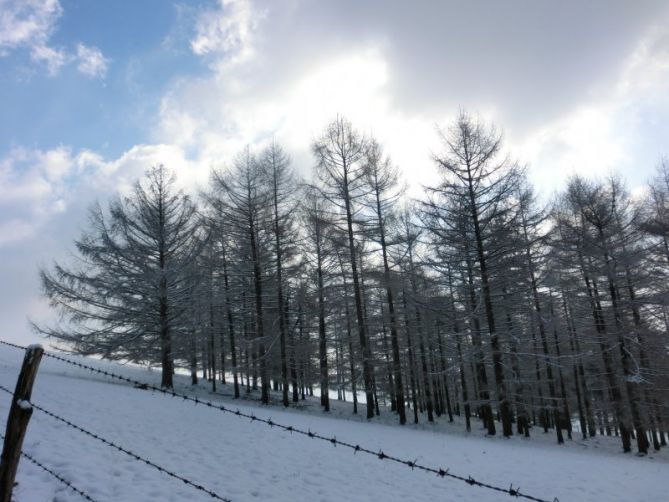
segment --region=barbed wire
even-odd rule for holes
[[[40,468],[81,496],[81,497],[90,502],[99,502],[93,498],[85,492],[75,486],[70,482],[40,462],[30,455],[21,450],[21,455],[32,463]],[[0,434],[0,438],[4,441],[5,437],[4,435]]]
[[[447,469],[419,464],[417,460],[406,460],[393,455],[386,454],[383,450],[376,451],[359,445],[339,440],[335,436],[329,437],[311,431],[311,429],[305,430],[276,422],[269,418],[264,418],[219,404],[178,392],[173,389],[164,388],[143,382],[109,371],[97,368],[45,351],[44,356],[99,374],[128,383],[133,384],[134,388],[150,391],[177,398],[243,418],[248,418],[252,422],[259,422],[273,428],[319,440],[329,443],[335,447],[340,446],[353,450],[354,454],[359,452],[375,457],[380,460],[386,460],[409,467],[413,470],[419,470],[437,475],[442,478],[446,477],[464,482],[472,486],[477,486],[515,497],[538,502],[560,502],[557,497],[550,499],[536,497],[522,492],[511,484],[508,489],[481,481],[469,476],[464,476],[452,473]],[[0,340],[1,344],[24,350],[27,348],[7,341]]]
[[[167,469],[141,456],[134,452],[116,444],[113,442],[85,429],[58,415],[32,402],[31,406],[41,412],[51,417],[88,436],[100,441],[106,445],[126,454],[134,459],[154,468],[161,472],[182,482],[202,492],[206,493],[214,499],[226,502],[232,502],[232,501],[219,495],[214,491],[209,489]],[[0,384],[0,390],[14,396],[13,392]]]

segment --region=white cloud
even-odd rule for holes
[[[530,162],[532,169],[530,173],[541,191],[546,195],[559,188],[566,179],[575,174],[584,174],[588,176],[606,175],[630,160],[630,141],[616,129],[617,109],[615,104],[603,103],[580,106],[569,112],[559,119],[538,129],[525,138],[522,144],[513,146],[513,152],[525,161]]]
[[[9,244],[34,236],[35,227],[29,222],[23,219],[15,218],[10,220],[0,221],[0,248],[7,244]]]
[[[99,165],[96,175],[91,178],[91,182],[103,197],[107,197],[111,193],[117,191],[127,194],[136,181],[140,179],[150,167],[163,164],[175,173],[177,186],[193,193],[197,188],[198,184],[205,180],[202,177],[204,170],[186,157],[183,149],[176,145],[162,144],[155,144],[151,145],[136,145],[122,154],[119,158],[106,161]]]
[[[665,22],[651,27],[646,34],[639,42],[634,51],[627,61],[621,77],[615,90],[620,95],[630,96],[634,93],[644,93],[661,91],[666,94],[666,84],[669,77],[669,29]]]
[[[669,130],[666,119],[669,115],[669,96],[666,91],[669,87],[669,29],[666,24],[651,26],[625,60],[617,79],[598,89],[595,98],[582,100],[555,120],[532,131],[523,138],[516,138],[513,145],[524,160],[531,162],[533,179],[546,194],[559,187],[568,176],[578,173],[601,176],[614,172],[623,173],[634,191],[647,182],[648,175],[666,146],[664,139]]]
[[[63,48],[56,48],[50,45],[50,38],[56,28],[57,23],[63,14],[63,9],[58,0],[0,0],[0,57],[7,56],[11,51],[22,48],[27,50],[32,61],[46,65],[48,72],[51,76],[56,75],[63,66],[76,60],[78,70],[83,74],[92,78],[105,78],[110,61],[102,53],[99,48],[78,43],[76,49],[76,55],[71,54]]]
[[[56,22],[63,12],[58,0],[0,0],[0,50],[7,50],[23,46],[28,47],[33,47],[45,44],[53,31]]]
[[[56,75],[62,66],[68,61],[68,57],[65,51],[61,49],[57,49],[44,45],[40,45],[32,48],[31,51],[31,59],[36,62],[42,62],[46,64],[50,75]]]
[[[87,149],[76,153],[69,148],[62,146],[45,151],[16,148],[0,161],[0,227],[9,230],[0,241],[1,245],[33,237],[56,216],[62,213],[68,214],[72,221],[80,220],[82,215],[69,212],[73,206],[79,209],[99,197],[103,201],[117,192],[128,193],[133,185],[152,165],[164,164],[177,172],[177,183],[183,188],[194,191],[197,184],[207,179],[204,170],[199,170],[186,158],[182,149],[173,145],[136,145],[117,158],[106,160],[100,155]]]
[[[35,237],[40,229],[56,214],[62,213],[66,209],[67,181],[72,171],[72,157],[70,149],[61,146],[48,151],[17,149],[12,150],[6,157],[0,160],[0,225],[3,237],[0,241],[0,247]]]
[[[60,147],[45,152],[38,150],[28,150],[21,148],[14,149],[4,158],[0,160],[0,204],[7,203],[22,205],[33,207],[39,203],[43,203],[53,194],[69,172],[69,164],[70,150],[64,147]]]
[[[251,58],[255,52],[254,39],[257,35],[256,30],[260,21],[264,16],[264,12],[254,8],[250,0],[220,0],[218,9],[203,12],[198,18],[195,37],[190,42],[191,50],[197,55],[201,56],[210,55],[215,56],[218,63],[227,66],[238,64]]]
[[[25,239],[34,235],[35,229],[29,222],[21,219],[16,218],[6,221],[0,222],[0,249],[4,245]]]
[[[77,55],[76,55],[78,62],[77,70],[83,74],[92,78],[105,78],[110,60],[104,56],[99,48],[92,46],[87,46],[81,43],[77,44]]]
[[[611,25],[594,6],[584,18],[566,15],[558,23],[549,11],[538,24],[522,3],[501,5],[502,14],[481,16],[480,8],[472,6],[447,30],[441,30],[446,14],[457,15],[450,3],[440,3],[440,16],[398,1],[371,16],[364,1],[333,5],[304,2],[269,3],[262,9],[249,0],[220,0],[218,7],[198,15],[189,49],[211,65],[210,75],[179,79],[162,98],[152,145],[137,145],[111,160],[94,151],[59,148],[46,151],[16,149],[0,162],[0,230],[8,230],[0,247],[27,250],[20,262],[32,267],[38,249],[49,249],[42,232],[50,227],[55,245],[65,247],[85,218],[83,208],[98,195],[104,201],[116,190],[126,192],[148,167],[162,162],[178,171],[178,184],[190,191],[206,182],[210,167],[227,163],[246,143],[255,146],[274,137],[290,152],[296,167],[308,177],[313,161],[308,144],[338,112],[347,116],[364,132],[375,134],[415,187],[432,182],[435,171],[429,153],[440,148],[435,131],[436,125],[447,125],[461,104],[506,128],[509,150],[522,161],[531,163],[531,172],[546,195],[576,169],[596,174],[633,163],[653,168],[639,150],[641,144],[655,160],[657,144],[665,144],[669,131],[652,125],[654,113],[669,117],[669,38],[659,15],[656,27],[639,36],[647,20],[642,8],[611,10]],[[517,38],[509,28],[518,13],[525,29]],[[99,52],[87,75],[98,76],[104,56]],[[26,48],[47,47],[48,36],[33,44],[22,43]],[[482,37],[471,37],[472,19],[478,24]],[[413,27],[405,19],[414,14],[421,18]],[[653,133],[665,139],[646,142]],[[580,12],[581,6],[574,2],[570,8]],[[59,61],[55,49],[51,60]]]
[[[55,49],[48,45],[49,39],[63,10],[58,0],[0,0],[0,58],[16,48],[25,48],[29,49],[32,61],[45,63],[50,74],[54,75],[66,61],[66,53],[61,49]]]
[[[645,181],[639,173],[651,170],[661,141],[648,139],[669,112],[669,31],[663,21],[669,12],[655,13],[655,27],[640,12],[621,39],[610,46],[599,43],[603,35],[616,33],[618,19],[590,28],[587,22],[573,31],[580,42],[564,42],[564,32],[545,16],[541,18],[550,32],[530,54],[511,40],[498,41],[522,55],[511,73],[501,72],[494,78],[477,66],[480,56],[495,67],[511,65],[507,58],[477,46],[457,54],[446,53],[431,37],[427,46],[422,33],[397,34],[384,31],[401,17],[396,8],[393,20],[380,13],[359,32],[354,12],[311,10],[310,18],[302,17],[309,4],[291,4],[286,9],[261,10],[250,1],[221,2],[218,10],[201,15],[197,24],[197,36],[190,42],[193,53],[210,58],[211,76],[181,79],[163,98],[155,140],[178,145],[203,164],[212,165],[224,163],[246,144],[257,145],[272,137],[283,143],[305,176],[311,172],[310,141],[337,112],[346,115],[362,130],[376,135],[416,188],[434,181],[435,171],[429,154],[440,148],[435,127],[448,125],[461,105],[506,129],[507,148],[513,157],[530,164],[530,174],[546,197],[574,172],[604,174],[617,169],[635,185]],[[568,80],[568,85],[536,75],[545,63],[536,59],[537,50],[552,60],[545,70]],[[431,69],[440,61],[448,68],[464,60],[467,71],[442,73]],[[410,79],[415,74],[421,75],[422,83]],[[559,51],[550,40],[559,41]],[[407,54],[407,46],[417,50]],[[416,94],[423,96],[415,105]]]
[[[179,187],[195,193],[197,183],[206,180],[206,170],[187,160],[182,149],[173,145],[135,145],[117,158],[107,159],[92,150],[75,151],[63,146],[47,150],[16,148],[0,159],[0,277],[0,282],[9,286],[0,291],[0,314],[4,317],[9,337],[20,342],[36,340],[36,335],[30,334],[26,318],[51,322],[56,321],[56,314],[39,295],[39,285],[37,266],[49,265],[53,260],[67,261],[75,239],[81,235],[81,229],[87,227],[87,208],[97,199],[104,205],[115,193],[128,194],[136,180],[151,166],[162,163],[175,170]]]

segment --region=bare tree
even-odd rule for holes
[[[394,207],[401,195],[401,191],[398,186],[398,172],[388,157],[384,157],[380,146],[376,141],[372,141],[367,152],[366,161],[366,178],[371,194],[370,206],[374,216],[374,221],[370,225],[369,232],[374,240],[380,245],[383,264],[383,281],[386,291],[386,298],[388,309],[390,328],[393,365],[393,371],[392,375],[394,388],[395,404],[399,417],[400,424],[406,424],[406,418],[399,341],[398,328],[388,255],[388,243],[387,239],[388,227],[388,220],[393,218]]]
[[[513,209],[510,203],[518,182],[518,169],[506,158],[501,156],[501,136],[493,129],[474,119],[463,111],[449,130],[441,135],[445,152],[433,157],[443,175],[441,184],[429,189],[434,198],[425,207],[430,214],[438,214],[440,210],[449,210],[440,200],[454,201],[449,207],[464,216],[465,233],[470,229],[473,235],[472,244],[476,259],[476,272],[481,282],[481,288],[492,354],[493,366],[504,436],[512,435],[512,413],[505,383],[502,356],[493,303],[490,263],[492,255],[497,251],[492,244],[497,232],[504,231],[504,226],[498,224],[501,220],[512,221],[507,214]],[[483,410],[489,434],[496,433],[490,403],[483,403]]]
[[[282,386],[282,398],[284,406],[289,406],[288,389],[288,360],[286,344],[287,332],[286,306],[284,299],[284,273],[285,263],[290,261],[295,253],[295,240],[294,215],[297,205],[295,196],[297,185],[288,157],[280,146],[273,142],[263,153],[260,164],[268,186],[269,197],[272,207],[272,225],[273,243],[276,272],[276,289],[280,336],[280,358]]]
[[[325,209],[325,203],[321,200],[317,191],[313,189],[307,189],[302,207],[305,235],[310,251],[306,255],[313,255],[312,266],[315,270],[318,305],[319,362],[321,403],[325,411],[330,411],[329,392],[329,374],[326,323],[325,290],[325,274],[330,260],[328,246],[329,234],[331,230],[331,224],[329,212]]]
[[[174,177],[164,166],[149,169],[142,181],[136,183],[131,195],[112,201],[107,215],[98,204],[91,209],[88,230],[75,243],[78,254],[76,264],[68,267],[55,264],[52,271],[42,270],[40,274],[45,295],[69,322],[66,327],[38,328],[44,334],[71,345],[74,351],[84,354],[97,354],[109,358],[152,363],[159,361],[162,367],[162,386],[172,388],[173,360],[173,338],[187,326],[186,313],[188,302],[198,279],[192,264],[202,249],[195,207],[187,196],[174,189]]]
[[[263,270],[260,234],[267,225],[268,216],[267,211],[271,198],[262,180],[263,172],[248,148],[244,152],[238,155],[232,168],[226,172],[213,171],[212,176],[212,192],[209,202],[216,207],[221,218],[225,219],[230,230],[247,245],[252,278],[252,294],[254,309],[255,342],[260,369],[261,391],[261,402],[269,403],[269,390],[270,386],[264,324],[263,291]]]
[[[313,143],[312,149],[317,161],[318,175],[322,183],[321,194],[343,212],[349,255],[349,262],[353,283],[357,325],[360,345],[362,352],[363,374],[366,396],[367,418],[372,418],[374,414],[373,375],[373,364],[371,351],[368,345],[356,251],[356,241],[354,229],[354,219],[357,209],[355,203],[364,194],[363,187],[365,171],[364,161],[368,146],[367,141],[354,130],[352,124],[342,117],[337,117],[326,129],[323,135]]]

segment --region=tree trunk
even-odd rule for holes
[[[356,309],[356,314],[359,338],[362,354],[363,378],[365,387],[367,418],[372,418],[374,414],[373,378],[372,359],[370,351],[367,342],[366,327],[364,319],[362,298],[359,281],[354,239],[352,214],[350,197],[348,191],[348,168],[344,164],[344,196],[347,224],[348,243]]]
[[[319,354],[320,376],[321,398],[321,404],[325,412],[329,412],[330,408],[329,397],[329,375],[327,355],[327,345],[325,319],[324,284],[322,266],[322,253],[320,239],[320,235],[318,235],[316,244],[317,264],[318,292],[318,307],[319,329]]]
[[[393,362],[393,371],[394,389],[396,407],[399,417],[399,421],[402,425],[406,423],[406,416],[404,400],[399,342],[398,332],[390,274],[390,270],[387,255],[387,249],[385,237],[385,223],[383,219],[379,190],[377,184],[376,189],[376,204],[384,270],[384,280],[386,288],[386,294],[389,316]]]
[[[493,358],[493,367],[496,382],[502,422],[503,434],[506,438],[513,435],[511,410],[510,404],[506,396],[506,392],[500,346],[495,323],[487,264],[480,226],[479,217],[474,194],[474,185],[469,164],[467,166],[471,213],[473,222],[477,254],[480,270],[483,296]],[[494,434],[495,430],[489,426],[489,433]]]
[[[230,350],[234,391],[234,398],[240,398],[240,391],[238,378],[237,357],[236,353],[235,334],[233,314],[231,306],[227,262],[225,249],[224,247],[222,256],[223,262],[224,286],[229,338],[230,338]]]

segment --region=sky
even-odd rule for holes
[[[602,177],[617,171],[634,191],[642,189],[662,155],[669,155],[669,3],[663,1],[588,0],[428,1],[209,0],[177,1],[0,0],[0,337],[22,343],[38,340],[26,321],[50,322],[54,314],[40,295],[38,269],[71,258],[72,242],[86,226],[87,207],[128,189],[149,167],[162,163],[176,171],[179,185],[192,193],[205,184],[211,169],[223,167],[247,144],[257,148],[274,139],[286,148],[298,172],[309,178],[314,161],[309,146],[333,117],[345,114],[363,134],[376,136],[401,170],[413,194],[436,179],[431,155],[440,151],[438,129],[447,127],[462,108],[499,127],[509,156],[525,165],[542,199],[548,201],[573,173]]]

